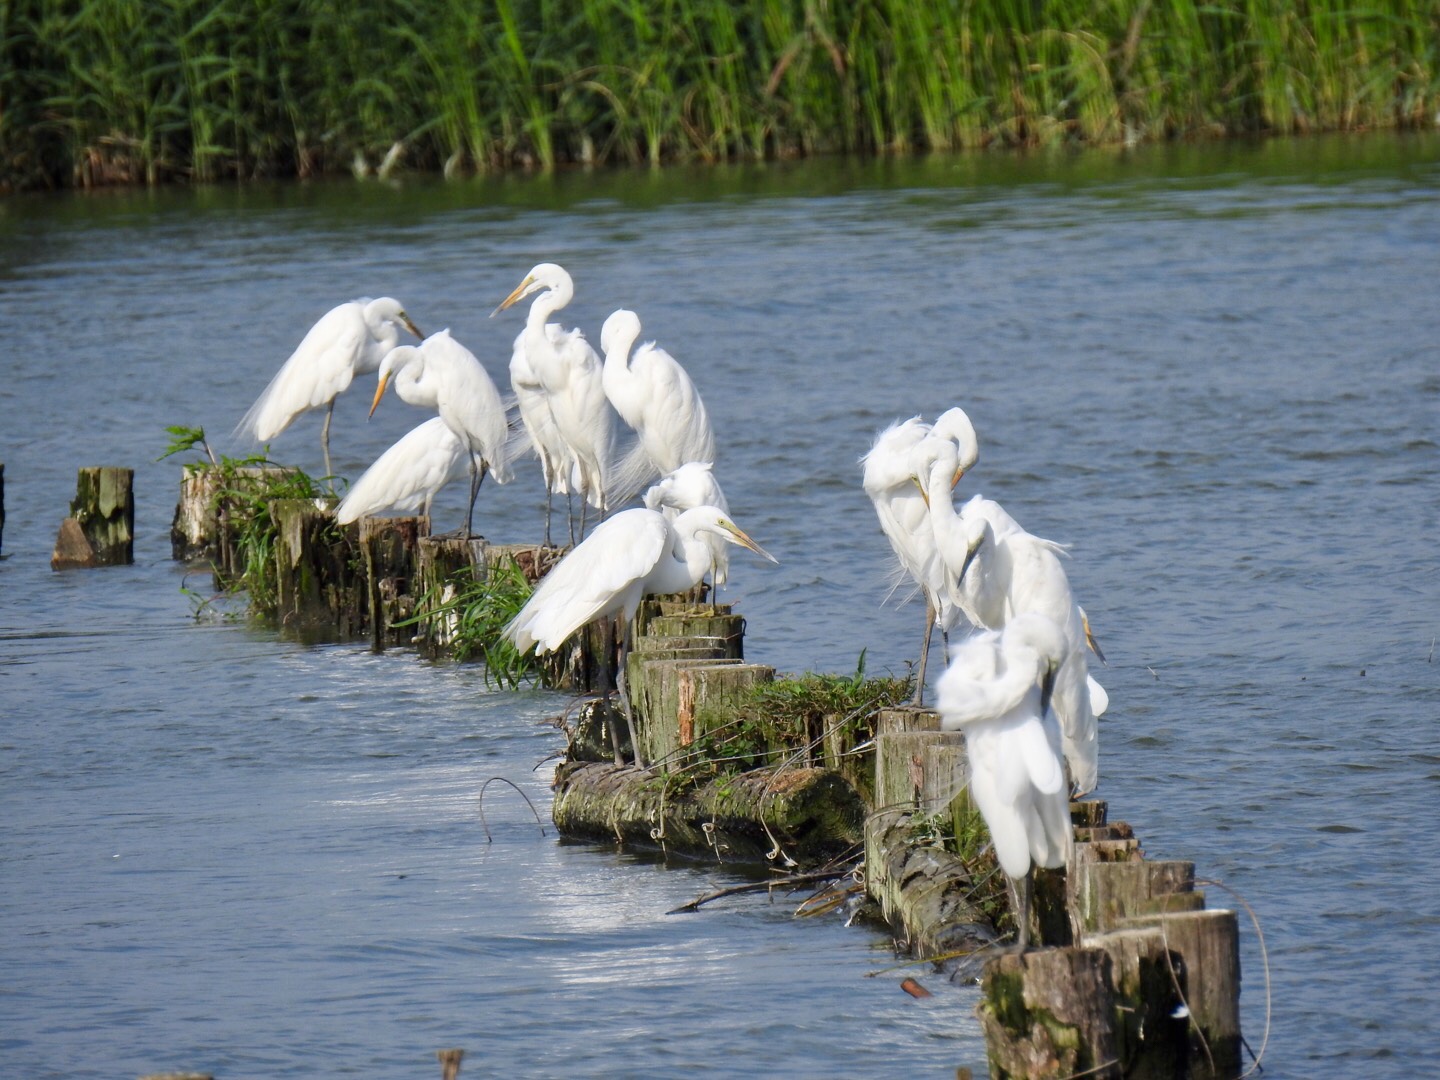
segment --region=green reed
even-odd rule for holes
[[[711,161],[840,152],[897,152],[981,146],[1123,141],[1207,134],[1429,125],[1440,106],[1440,9],[1430,0],[928,0],[579,0],[389,0],[154,0],[8,0],[0,5],[0,188],[369,171],[385,166],[472,171],[585,162]]]

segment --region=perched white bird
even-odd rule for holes
[[[1032,865],[1051,868],[1068,864],[1074,847],[1067,792],[1061,758],[1059,726],[1049,709],[1051,686],[1068,647],[1061,629],[1042,615],[1032,613],[1016,617],[1001,631],[981,631],[954,648],[948,668],[937,682],[937,705],[943,729],[965,732],[971,794],[989,829],[999,863],[1015,888],[1019,949],[1028,945]]]
[[[550,262],[536,265],[496,309],[492,316],[535,293],[524,329],[516,340],[516,350],[523,349],[531,372],[546,396],[555,425],[574,465],[574,475],[566,473],[568,479],[576,479],[587,504],[601,510],[602,519],[610,507],[608,483],[612,462],[616,417],[603,388],[602,361],[579,330],[566,331],[546,323],[550,316],[567,305],[574,296],[573,280],[563,268]],[[544,447],[543,439],[531,432],[537,447]]]
[[[937,552],[924,495],[915,480],[917,454],[923,454],[927,439],[956,446],[957,460],[954,483],[978,460],[978,443],[967,415],[958,408],[951,408],[932,425],[917,417],[891,425],[879,435],[863,459],[864,487],[875,508],[880,523],[902,570],[921,588],[926,600],[925,627],[918,664],[914,705],[923,704],[928,647],[936,621],[946,636],[960,616],[945,586],[944,569]]]
[[[606,319],[601,332],[601,349],[604,355],[603,384],[606,395],[622,420],[635,430],[648,465],[644,472],[615,478],[621,498],[657,475],[669,474],[687,462],[714,462],[716,441],[708,413],[698,391],[685,369],[667,352],[649,341],[636,347],[642,324],[634,311],[619,308]]]
[[[713,473],[711,462],[690,461],[667,473],[646,491],[643,498],[646,508],[660,511],[672,520],[682,512],[700,506],[708,505],[715,506],[728,513],[729,507],[725,496]],[[715,534],[706,532],[700,535],[711,550],[714,581],[717,586],[724,584],[728,574],[729,546]]]
[[[955,449],[949,444],[929,447],[933,455],[928,471],[915,479],[926,495],[938,551],[946,571],[951,598],[974,625],[998,631],[1023,614],[1040,613],[1061,629],[1066,647],[1056,674],[1053,707],[1063,735],[1064,756],[1079,795],[1092,791],[1098,781],[1098,727],[1093,700],[1098,686],[1089,676],[1086,653],[1088,635],[1083,613],[1076,603],[1061,560],[1065,547],[1027,532],[999,504],[980,495],[974,496],[957,512],[950,500],[949,481],[956,468]]]
[[[385,355],[398,344],[400,325],[419,338],[423,337],[397,299],[383,297],[376,299],[362,298],[334,307],[317,321],[237,425],[236,435],[266,442],[281,434],[300,413],[323,407],[327,410],[321,437],[327,476],[332,473],[328,445],[335,398],[347,389],[355,376],[377,371]]]
[[[437,410],[440,417],[463,444],[469,456],[471,482],[465,535],[473,535],[473,508],[480,486],[488,473],[500,484],[509,481],[509,462],[516,449],[509,445],[509,429],[504,405],[498,389],[478,359],[445,329],[427,338],[418,346],[399,346],[386,355],[379,368],[379,382],[370,411],[372,415],[392,377],[398,397],[410,404]]]
[[[686,511],[671,521],[660,512],[637,508],[623,511],[603,522],[546,574],[527,603],[502,632],[523,654],[533,648],[541,655],[558,649],[576,631],[594,620],[619,615],[625,622],[617,668],[622,706],[628,723],[631,717],[623,683],[632,620],[644,595],[684,592],[697,584],[710,565],[711,555],[700,535],[709,531],[730,543],[746,547],[771,562],[777,561],[737,527],[719,507],[703,506]],[[639,746],[631,730],[631,741],[640,765]]]
[[[546,492],[544,544],[551,547],[551,520],[553,496],[560,493],[569,496],[572,489],[571,478],[573,463],[568,447],[560,435],[544,388],[531,365],[525,344],[526,336],[524,330],[516,338],[509,367],[511,386],[516,398],[520,418],[541,465]],[[546,325],[546,332],[562,335],[566,332],[553,323]]]
[[[344,524],[390,509],[408,511],[418,509],[428,517],[435,494],[449,482],[467,471],[470,458],[462,442],[441,417],[436,416],[415,427],[383,453],[350,488],[336,509],[337,522]]]

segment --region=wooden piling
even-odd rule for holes
[[[980,1018],[986,1034],[992,1080],[1055,1080],[1080,1076],[1116,1080],[1123,1076],[1114,1029],[1115,1009],[1111,958],[1104,950],[1069,947],[1003,954],[990,962],[985,970]]]
[[[71,504],[71,515],[62,522],[51,564],[54,570],[111,565],[127,565],[133,562],[134,506],[132,469],[105,467],[88,467],[78,470],[76,497]]]
[[[368,593],[367,608],[372,646],[379,651],[389,646],[409,644],[415,636],[412,627],[395,627],[415,615],[417,592],[418,545],[429,533],[429,517],[384,518],[366,516],[359,521],[359,544],[364,563],[364,583]]]
[[[274,499],[269,506],[276,528],[273,558],[276,576],[276,617],[281,625],[292,629],[330,632],[341,638],[359,636],[367,629],[367,595],[358,543],[358,526],[336,526],[331,509],[318,507],[313,499]]]

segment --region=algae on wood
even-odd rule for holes
[[[62,524],[52,562],[52,569],[117,565],[127,565],[133,562],[134,504],[132,469],[108,467],[85,467],[78,471],[76,496],[72,502],[70,515]]]

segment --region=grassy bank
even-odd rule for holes
[[[8,0],[0,5],[0,187],[13,188],[363,171],[395,167],[478,171],[579,161],[644,162],[1163,138],[1192,134],[1430,125],[1440,107],[1440,7],[1431,0],[1175,0],[749,0],[585,0],[569,5],[550,0],[353,0]]]

